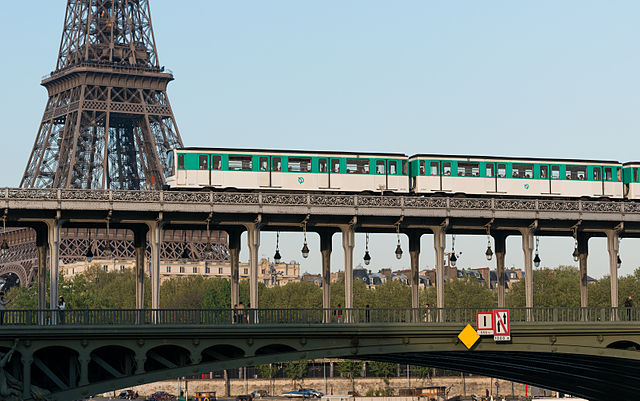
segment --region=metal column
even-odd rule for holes
[[[609,258],[610,275],[611,289],[611,307],[616,308],[618,307],[618,281],[617,264],[619,248],[619,238],[618,233],[614,230],[609,230],[606,232],[607,238]]]
[[[35,229],[36,233],[37,258],[38,280],[38,309],[42,310],[46,309],[46,294],[47,286],[46,279],[47,263],[48,241],[48,230],[43,227],[39,227]]]
[[[330,295],[331,271],[331,263],[332,241],[333,232],[324,231],[319,233],[320,237],[320,244],[322,259],[322,280],[323,302],[323,307],[324,311],[323,318],[324,322],[331,322],[331,299]]]
[[[50,253],[49,257],[50,263],[50,309],[53,310],[57,309],[58,301],[58,287],[59,265],[59,254],[60,232],[60,227],[62,223],[58,219],[47,221],[49,248]],[[53,313],[52,318],[52,323],[55,323],[57,315]]]
[[[588,236],[582,233],[578,233],[577,238],[577,247],[579,255],[580,293],[581,307],[586,308],[588,305],[587,269],[588,251]]]
[[[250,253],[249,262],[250,298],[250,308],[255,309],[259,308],[258,297],[258,256],[260,241],[260,228],[258,224],[247,225],[247,239]]]
[[[136,285],[136,309],[144,309],[144,282],[145,274],[144,270],[145,264],[146,241],[147,229],[137,228],[133,230],[134,234],[135,261],[136,263],[135,267]]]
[[[164,222],[160,221],[155,221],[148,224],[150,234],[151,248],[151,305],[152,309],[160,309],[160,267],[161,247],[163,236],[163,228]]]
[[[524,256],[525,278],[525,305],[528,309],[533,307],[533,268],[532,264],[534,244],[534,239],[533,230],[529,229],[521,230],[522,238],[522,245]],[[530,312],[526,315],[530,318]]]
[[[439,310],[443,309],[445,304],[444,283],[444,254],[446,243],[446,232],[443,228],[437,227],[439,228],[433,228],[434,240],[434,246],[436,257],[436,292],[437,298],[436,305]]]
[[[505,305],[505,266],[506,244],[506,235],[499,233],[493,235],[494,237],[496,252],[495,250],[496,262],[497,283],[498,301],[498,307],[502,309]]]
[[[239,255],[241,247],[241,231],[238,230],[228,231],[230,259],[231,277],[231,306],[236,307],[239,303]]]
[[[352,225],[341,227],[344,253],[344,261],[345,275],[344,279],[345,285],[345,308],[346,322],[352,322],[351,310],[353,307],[353,253],[355,238],[353,226]]]
[[[421,233],[415,232],[411,232],[408,234],[409,242],[409,248],[411,268],[410,278],[411,296],[411,304],[413,309],[418,309],[419,307],[419,262],[421,243],[420,245]]]

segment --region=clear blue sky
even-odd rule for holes
[[[472,154],[629,160],[640,160],[637,135],[640,130],[640,54],[638,50],[640,1],[431,1],[421,0],[383,1],[374,0],[326,1],[185,1],[151,0],[152,15],[161,64],[174,71],[176,79],[169,87],[169,96],[185,146],[241,147]],[[0,3],[0,34],[2,93],[0,107],[5,143],[0,160],[2,186],[18,186],[46,104],[46,92],[39,84],[40,78],[54,68],[61,36],[66,0]],[[408,252],[400,263],[393,258],[394,238],[376,235],[372,240],[373,270],[386,266],[398,268],[408,265]],[[571,263],[572,240],[546,239],[541,240],[543,264]],[[456,250],[464,251],[461,266],[483,266],[485,239],[458,239]],[[599,278],[607,271],[605,241],[592,242],[590,274]],[[629,274],[640,262],[637,240],[622,241],[623,274]],[[284,235],[284,259],[300,259],[301,235]],[[507,265],[522,265],[519,237],[508,242]],[[303,265],[303,270],[319,272],[319,247],[314,236],[310,244],[315,252]],[[424,238],[422,267],[434,265],[430,238]],[[272,256],[275,238],[265,235],[261,254]],[[336,241],[334,266],[341,267],[340,243]],[[359,238],[354,259],[359,260],[364,249]]]

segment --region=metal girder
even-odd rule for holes
[[[65,384],[51,369],[38,358],[34,356],[33,364],[39,368],[43,372],[59,389],[64,390],[69,389],[69,385]]]
[[[172,369],[170,368],[175,368],[178,366],[155,352],[150,352],[149,354],[148,352],[148,357],[155,360],[166,367]]]
[[[95,362],[110,374],[114,377],[118,378],[119,377],[124,377],[125,375],[114,368],[103,359],[101,358],[97,355],[93,355],[92,354],[91,359]]]

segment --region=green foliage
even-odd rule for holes
[[[447,280],[444,287],[446,303],[447,307],[470,308],[487,308],[496,305],[497,294],[486,286],[467,276],[464,278],[451,280]]]
[[[322,289],[312,283],[304,282],[290,282],[283,286],[278,286],[270,288],[264,288],[260,294],[260,301],[261,305],[267,305],[268,308],[322,308]]]
[[[579,271],[575,266],[560,266],[555,269],[534,270],[533,275],[533,293],[534,305],[537,307],[575,307],[580,306]],[[506,303],[508,307],[525,307],[525,281],[521,280],[515,283],[506,296]]]
[[[337,363],[337,369],[340,375],[351,380],[352,384],[352,391],[356,392],[355,391],[355,378],[362,373],[363,362],[359,361],[346,360]]]
[[[397,373],[397,364],[385,362],[372,361],[368,363],[368,367],[371,372],[377,377],[384,378],[384,381],[387,386],[389,385],[389,378]]]
[[[373,389],[373,388],[368,389],[365,396],[370,397],[390,397],[395,395],[395,392],[393,388],[392,388],[386,387],[388,388],[377,388]]]
[[[258,369],[259,373],[262,378],[271,379],[275,378],[277,375],[281,368],[279,364],[275,364],[271,363],[273,364],[266,364],[258,365]]]
[[[429,367],[421,366],[416,366],[412,365],[410,366],[411,372],[415,377],[416,377],[422,380],[423,385],[425,381],[427,379],[431,380],[434,371],[433,368]]]
[[[294,387],[298,381],[302,382],[307,372],[308,366],[308,361],[304,360],[297,361],[291,361],[286,363],[284,370],[286,376],[292,379]]]

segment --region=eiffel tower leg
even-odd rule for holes
[[[144,270],[145,262],[146,240],[148,229],[136,228],[134,231],[134,242],[136,262],[136,309],[144,309]]]
[[[61,222],[58,220],[47,220],[48,232],[48,236],[50,255],[50,308],[52,311],[57,309],[58,299],[58,286],[59,264],[59,253],[60,231]],[[55,324],[57,315],[54,312],[51,316],[52,323]]]

